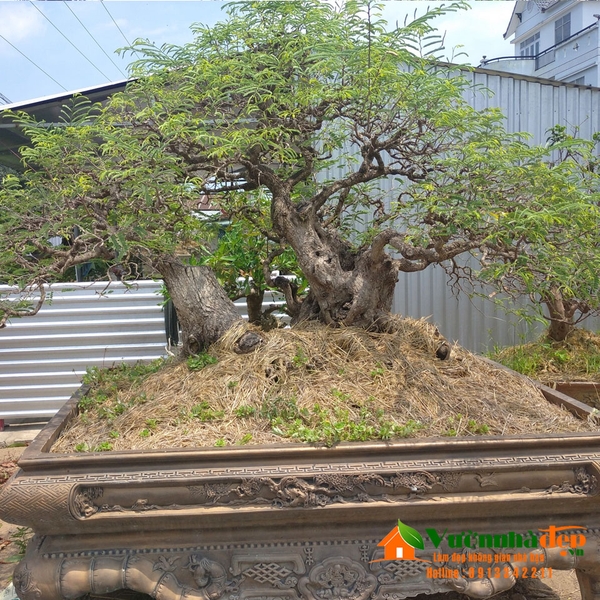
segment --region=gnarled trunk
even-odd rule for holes
[[[548,309],[550,322],[547,333],[548,337],[552,340],[558,342],[563,342],[575,328],[574,316],[579,304],[572,302],[564,298],[559,288],[555,287],[547,294],[542,298]]]
[[[155,265],[163,279],[176,310],[182,329],[183,354],[187,355],[200,352],[222,337],[228,329],[241,319],[233,303],[228,297],[209,267],[185,265],[178,257],[161,258]]]
[[[379,330],[386,329],[392,307],[393,298],[397,277],[397,272],[391,261],[374,262],[366,254],[355,259],[352,270],[344,270],[339,263],[339,258],[334,252],[330,251],[326,260],[328,263],[327,276],[318,280],[314,271],[307,277],[312,291],[300,307],[295,321],[318,319],[328,324],[337,323]],[[324,254],[322,249],[318,251],[320,255],[315,257],[313,252],[306,251],[305,261],[319,260]]]
[[[357,253],[348,242],[341,240],[333,231],[323,228],[317,216],[312,212],[303,213],[288,202],[274,202],[273,220],[280,234],[295,251],[300,267],[310,286],[310,293],[303,303],[295,307],[288,304],[294,322],[309,319],[318,319],[327,324],[353,325],[370,329],[385,329],[392,306],[394,291],[397,280],[397,269],[389,256],[382,252],[375,257],[368,249]]]

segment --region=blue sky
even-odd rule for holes
[[[182,44],[191,39],[190,24],[196,22],[210,24],[220,19],[224,2],[217,0],[183,0],[175,1],[119,0],[75,2],[49,2],[0,0],[0,93],[13,102],[17,102],[89,87],[123,79],[132,57],[119,57],[114,51],[137,38],[146,38],[158,43]],[[471,10],[446,16],[436,23],[441,32],[445,32],[448,57],[452,52],[452,48],[460,45],[469,58],[461,57],[460,61],[477,65],[484,54],[489,58],[514,54],[512,47],[503,37],[515,2],[500,0],[492,1],[474,0]],[[406,14],[422,14],[428,6],[439,2],[387,0],[384,14],[389,22],[403,22]]]

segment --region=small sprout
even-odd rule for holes
[[[205,352],[197,355],[190,356],[187,360],[187,364],[189,369],[194,371],[200,370],[204,368],[209,365],[214,364],[218,362],[217,358]]]
[[[250,405],[241,405],[233,411],[235,415],[240,418],[248,418],[254,416],[256,413],[256,408]]]
[[[146,425],[149,430],[156,430],[158,424],[158,420],[153,418],[147,418],[145,422]]]
[[[309,359],[303,351],[302,347],[298,346],[295,354],[293,358],[292,357],[292,362],[295,367],[301,367],[306,365],[309,361]]]
[[[99,452],[112,451],[113,447],[112,443],[107,441],[101,443],[96,446],[94,450],[95,452]]]
[[[120,434],[119,431],[115,430],[111,430],[109,433],[109,437],[113,439],[115,439],[119,438]]]
[[[335,388],[334,387],[331,391],[333,395],[336,399],[340,401],[345,402],[349,401],[351,397],[348,393],[345,393]]]
[[[150,430],[148,429],[144,429],[141,431],[140,432],[139,436],[145,438],[150,436]]]
[[[225,447],[226,445],[226,441],[224,438],[220,438],[216,440],[214,445],[218,447]]]
[[[218,419],[223,418],[224,414],[224,410],[216,410],[212,409],[207,401],[202,401],[202,402],[193,406],[190,411],[190,417],[198,419],[203,422],[210,421]]]
[[[249,443],[253,438],[252,434],[248,433],[247,433],[239,440],[238,445],[244,445]]]
[[[79,443],[75,445],[75,451],[78,452],[89,452],[90,448],[88,444],[84,442],[83,443]]]
[[[25,555],[28,543],[34,534],[32,530],[27,527],[18,527],[9,537],[9,541],[17,547],[17,554],[9,557],[8,556],[7,563],[16,563],[21,561]]]
[[[370,373],[371,378],[376,379],[382,377],[385,373],[385,368],[379,363],[377,363],[377,366]]]
[[[227,383],[228,390],[229,389],[235,389],[239,384],[239,382],[234,380],[232,380]]]

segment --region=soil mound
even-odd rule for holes
[[[448,360],[435,358],[441,339],[436,329],[425,321],[398,318],[394,333],[373,333],[353,328],[334,329],[314,324],[262,333],[265,342],[253,353],[239,355],[233,350],[245,324],[234,330],[206,353],[183,361],[171,360],[142,374],[140,368],[122,368],[92,373],[93,389],[82,402],[80,414],[53,447],[54,452],[86,451],[303,442],[331,445],[343,441],[441,436],[499,435],[598,430],[597,424],[578,419],[566,411],[547,402],[530,381],[497,368],[455,345]]]

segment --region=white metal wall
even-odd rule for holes
[[[162,309],[159,304],[163,298],[156,293],[161,284],[153,281],[138,281],[129,289],[120,283],[75,283],[53,284],[48,291],[51,296],[37,315],[12,320],[4,329],[0,329],[0,418],[10,422],[18,419],[47,418],[53,416],[79,385],[87,367],[107,367],[116,364],[155,360],[164,355],[166,342]],[[9,292],[10,288],[0,285],[0,295]]]

